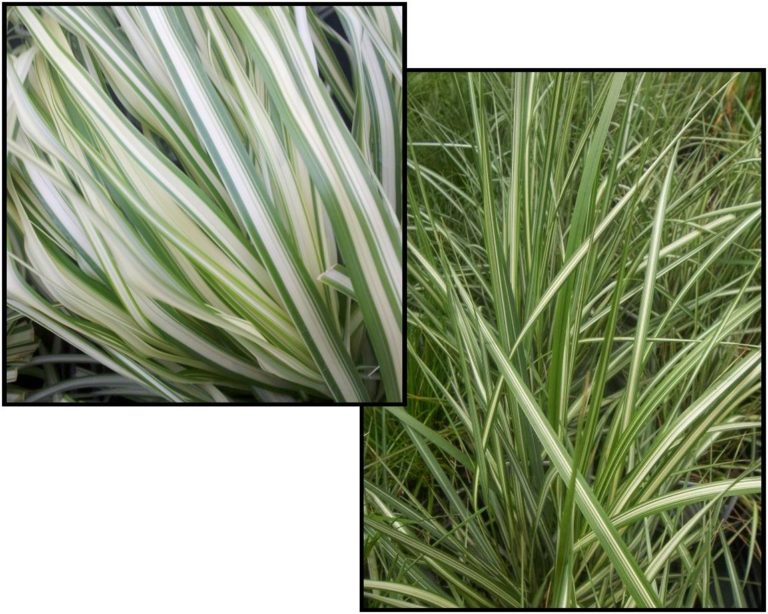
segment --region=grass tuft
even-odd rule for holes
[[[570,607],[760,608],[764,604],[761,512],[762,450],[762,327],[761,96],[759,74],[682,73],[616,74],[411,73],[409,77],[408,240],[408,408],[375,408],[364,412],[364,596],[367,606],[494,608]]]

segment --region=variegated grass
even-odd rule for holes
[[[364,427],[364,596],[371,607],[718,607],[759,607],[763,600],[761,526],[761,277],[761,95],[759,74],[575,74],[454,73],[410,75],[408,217],[409,394],[407,408],[366,409]]]
[[[8,95],[7,258],[8,305],[120,374],[169,401],[400,401],[402,393],[401,166],[401,9],[394,7],[336,7],[343,35],[307,7],[132,7],[16,6],[8,12],[16,43],[6,58]]]

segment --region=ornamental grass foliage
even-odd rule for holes
[[[759,73],[502,73],[410,73],[408,112],[408,397],[407,408],[369,408],[364,415],[363,599],[365,607],[462,607],[485,608],[572,607],[759,608],[764,606],[762,515],[762,343],[761,82]]]
[[[8,9],[6,227],[7,309],[60,338],[73,351],[97,361],[118,386],[135,390],[123,399],[152,398],[178,402],[287,401],[401,402],[402,398],[402,8],[385,6],[293,7],[195,5],[186,7],[18,6]]]

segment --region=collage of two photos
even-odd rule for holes
[[[559,69],[439,69],[406,67],[407,9],[405,4],[340,5],[6,5],[5,340],[4,406],[216,406],[345,405],[360,428],[360,494],[360,536],[360,610],[676,609],[765,610],[763,505],[764,69],[673,70]]]

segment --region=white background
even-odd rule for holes
[[[339,408],[64,408],[0,408],[0,614],[111,614],[283,612],[357,612],[359,604],[359,409]],[[408,59],[411,67],[705,67],[766,66],[765,10],[755,2],[695,2],[676,0],[632,2],[567,2],[517,1],[427,2],[409,2]]]
[[[146,407],[120,408],[108,407],[0,408],[0,613],[5,614],[132,614],[296,612],[354,612],[358,610],[359,563],[359,409],[355,407],[320,408],[302,407]]]
[[[755,0],[495,0],[442,1],[419,0],[408,3],[408,64],[409,68],[434,67],[616,68],[623,67],[764,67],[768,65],[767,2]]]

